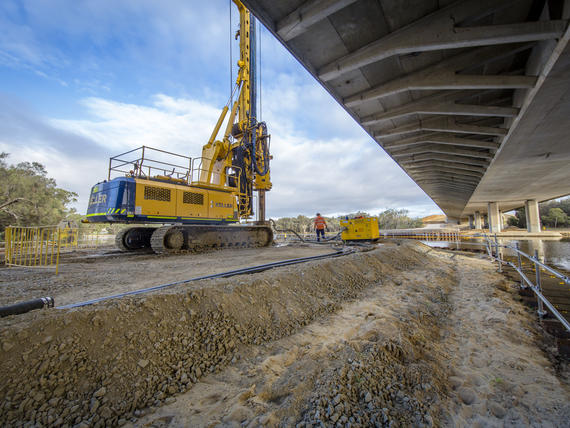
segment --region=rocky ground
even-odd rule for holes
[[[0,320],[0,376],[5,380],[0,387],[0,420],[3,426],[35,425],[66,426],[299,426],[567,426],[570,419],[568,372],[555,371],[533,313],[513,299],[516,286],[495,272],[495,267],[486,260],[432,250],[416,242],[393,242],[371,251],[222,280],[209,280],[145,296],[135,296],[75,310],[32,313]]]

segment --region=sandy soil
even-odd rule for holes
[[[245,348],[229,367],[219,373],[206,376],[189,391],[180,395],[130,426],[252,426],[369,426],[377,423],[381,426],[429,426],[434,425],[471,427],[570,426],[570,389],[537,345],[539,333],[527,309],[513,300],[514,289],[486,260],[438,253],[442,266],[431,270],[414,270],[393,281],[381,281],[369,289],[356,301],[348,302],[336,313],[311,324],[295,335],[259,346]],[[353,378],[347,373],[355,373],[372,382],[355,390]],[[369,357],[380,352],[382,356]]]
[[[533,312],[514,299],[517,285],[496,272],[496,266],[480,256],[471,257],[435,250],[416,242],[390,242],[370,251],[225,279],[206,280],[153,293],[70,310],[37,311],[0,320],[0,410],[0,422],[4,425],[92,426],[181,427],[247,426],[325,427],[412,426],[506,427],[522,426],[565,427],[570,419],[569,371],[556,372],[544,348],[543,334]],[[81,281],[81,285],[67,287],[57,278],[23,271],[49,288],[60,302],[81,300],[103,294],[211,273],[214,259],[220,271],[242,266],[245,259],[254,264],[330,251],[330,247],[299,247],[230,251],[193,256],[160,257],[145,255],[129,259],[95,258],[96,262],[68,261],[63,272],[69,282]],[[13,296],[39,291],[11,270],[2,270],[6,290],[21,287]]]
[[[53,270],[6,267],[0,268],[0,305],[7,305],[40,297],[49,296],[54,297],[56,306],[70,304],[119,293],[202,276],[289,259],[319,255],[334,251],[331,246],[308,245],[293,245],[262,248],[228,249],[198,254],[187,254],[171,256],[160,256],[153,254],[130,254],[120,253],[111,248],[94,251],[80,251],[64,255],[60,263],[58,276]]]

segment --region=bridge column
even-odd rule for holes
[[[499,209],[499,204],[496,202],[488,202],[488,210],[489,232],[492,233],[497,233],[501,232],[502,227],[501,221],[501,217]]]
[[[475,228],[474,225],[474,217],[473,215],[469,215],[468,217],[469,225],[469,229],[473,229]]]
[[[474,217],[475,225],[475,229],[482,229],[482,217],[480,212],[478,211],[476,211]]]
[[[527,200],[525,203],[526,218],[527,226],[527,231],[530,233],[538,233],[541,231],[541,227],[539,211],[538,202],[535,200]]]

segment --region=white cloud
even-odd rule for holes
[[[61,118],[45,118],[0,96],[0,148],[12,154],[12,160],[36,160],[42,162],[60,186],[79,193],[78,211],[85,212],[90,186],[106,177],[108,157],[144,145],[195,157],[200,156],[202,146],[207,140],[225,102],[225,85],[219,82],[228,75],[229,32],[235,30],[237,15],[234,8],[232,29],[229,25],[228,1],[217,0],[209,2],[134,0],[88,0],[80,2],[57,0],[6,0],[0,4],[0,27],[11,30],[0,33],[0,65],[31,70],[37,75],[68,82],[84,98],[78,103],[82,108]],[[439,211],[435,205],[314,80],[267,31],[263,30],[262,80],[262,113],[272,135],[272,173],[273,189],[268,195],[268,213],[272,216],[312,214],[317,210],[327,214],[353,212],[359,210],[375,212],[388,208],[408,208],[414,216]],[[158,92],[148,101],[147,94]],[[238,52],[234,47],[234,65]]]
[[[298,108],[269,109],[267,119],[272,138],[272,175],[273,189],[269,197],[268,214],[275,217],[311,213],[317,210],[326,213],[346,213],[360,210],[376,212],[391,207],[407,207],[414,213],[423,214],[430,201],[417,186],[373,142],[357,129],[353,131],[353,135],[342,138],[321,139],[308,136],[310,130],[300,131],[295,126],[295,118],[304,99],[299,100],[289,94],[291,104]],[[111,155],[145,145],[194,157],[200,156],[202,146],[207,140],[220,112],[220,108],[189,99],[177,99],[161,94],[155,96],[152,106],[141,106],[88,97],[83,103],[90,113],[90,120],[53,120],[51,125],[97,142],[105,146]],[[322,103],[304,104],[304,112],[310,116],[316,115],[313,109],[322,110]],[[82,196],[91,186],[85,182]],[[350,126],[337,123],[332,127]],[[338,117],[332,114],[333,120],[338,121]],[[101,171],[101,178],[107,171]]]
[[[205,104],[197,101],[173,98],[158,94],[155,98],[153,104],[149,106],[143,106],[112,101],[99,98],[86,98],[82,102],[89,114],[89,119],[81,120],[51,120],[52,125],[91,139],[106,147],[111,153],[128,150],[141,146],[151,146],[183,154],[198,153],[209,136],[214,125],[220,113],[220,109]]]

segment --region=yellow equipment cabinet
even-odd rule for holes
[[[380,237],[378,222],[375,217],[362,217],[358,218],[341,220],[340,223],[341,228],[344,228],[341,237],[343,241],[371,240],[376,240]]]

